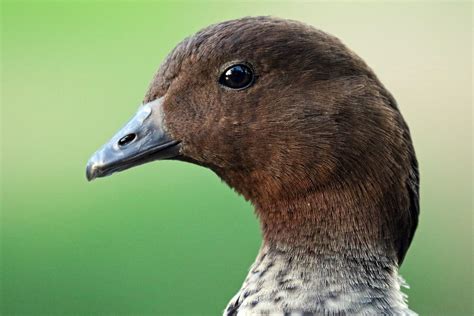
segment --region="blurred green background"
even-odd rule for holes
[[[258,250],[260,239],[258,225],[250,205],[237,196],[209,170],[177,161],[153,163],[91,183],[86,182],[84,172],[86,162],[92,153],[127,121],[141,101],[150,79],[165,56],[181,39],[212,23],[249,15],[274,15],[304,21],[339,37],[368,62],[397,99],[411,129],[421,168],[421,224],[401,271],[411,286],[408,291],[411,308],[424,315],[472,315],[472,41],[472,3],[464,3],[291,3],[251,2],[226,4],[217,2],[92,2],[24,2],[2,1],[1,29],[1,315],[218,315],[240,286]]]

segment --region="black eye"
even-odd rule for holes
[[[225,70],[222,74],[219,79],[219,83],[227,87],[234,89],[243,89],[249,87],[253,83],[254,79],[254,75],[252,70],[247,66],[243,64],[238,64],[230,67]]]

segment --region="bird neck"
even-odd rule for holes
[[[230,310],[237,307],[239,312],[259,313],[288,311],[303,312],[331,313],[339,310],[357,312],[381,313],[392,312],[409,313],[404,294],[400,291],[401,279],[398,275],[398,267],[395,253],[386,246],[377,227],[377,217],[373,218],[367,217],[373,212],[369,210],[362,210],[348,204],[344,208],[333,198],[330,204],[325,195],[314,193],[291,201],[286,200],[264,205],[257,205],[256,210],[260,220],[263,236],[262,247],[240,291],[229,305]]]
[[[229,304],[226,311],[226,315],[271,315],[284,312],[294,312],[302,314],[337,314],[343,312],[350,314],[412,314],[405,301],[405,295],[399,290],[404,281],[397,275],[397,268],[391,260],[379,256],[375,257],[371,255],[344,257],[303,254],[297,255],[289,248],[264,243],[241,289]]]
[[[394,238],[392,230],[387,228],[391,219],[386,214],[391,214],[384,204],[379,201],[369,199],[342,188],[338,188],[331,191],[314,191],[294,197],[278,199],[265,203],[256,204],[256,212],[260,221],[264,244],[275,249],[285,249],[294,256],[307,256],[311,258],[335,258],[354,260],[367,256],[385,261],[392,262],[396,267],[398,260],[392,242]]]

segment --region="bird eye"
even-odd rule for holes
[[[232,89],[243,89],[249,87],[254,81],[254,76],[253,72],[251,68],[243,64],[238,64],[230,67],[225,70],[221,75],[219,79],[219,83],[224,86],[228,87]]]

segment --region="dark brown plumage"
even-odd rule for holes
[[[182,140],[184,158],[211,168],[231,186],[256,205],[267,238],[292,238],[295,233],[302,232],[314,235],[314,227],[325,227],[332,232],[352,230],[365,233],[371,242],[391,240],[387,247],[398,254],[398,260],[402,260],[416,227],[418,212],[418,177],[417,164],[408,129],[391,94],[386,90],[369,67],[337,39],[298,22],[261,17],[230,21],[206,29],[180,43],[162,65],[145,98],[145,103],[165,95],[164,108],[168,128],[173,138]],[[255,85],[243,91],[228,91],[215,83],[221,71],[233,61],[250,61],[259,75]],[[304,226],[295,226],[300,221],[311,223],[307,233]],[[297,211],[293,212],[279,205],[293,206]],[[287,216],[291,216],[291,220],[283,220]]]
[[[353,272],[363,279],[366,272],[369,287],[378,280],[389,280],[403,260],[414,234],[418,216],[418,167],[408,128],[399,111],[395,100],[365,63],[336,38],[299,22],[266,17],[256,17],[230,21],[211,26],[184,40],[170,54],[160,67],[146,95],[144,104],[161,98],[165,129],[172,139],[180,142],[179,155],[173,158],[191,162],[210,168],[235,190],[253,203],[261,223],[264,240],[260,256],[277,257],[282,253],[291,261],[285,265],[287,269],[300,269],[290,262],[298,258],[315,269],[324,264],[325,274],[344,272],[347,261],[347,278]],[[256,73],[255,83],[244,90],[232,90],[217,83],[219,76],[228,66],[237,63],[247,63]],[[229,307],[229,313],[265,300],[263,296],[245,305],[240,295]],[[399,311],[391,301],[382,297],[382,304],[389,306],[374,311]],[[329,311],[321,305],[308,307],[307,312]],[[276,303],[271,311],[277,311],[291,305]],[[337,264],[331,265],[331,258],[337,258]],[[304,305],[296,311],[306,311]],[[341,307],[341,311],[352,311]]]

